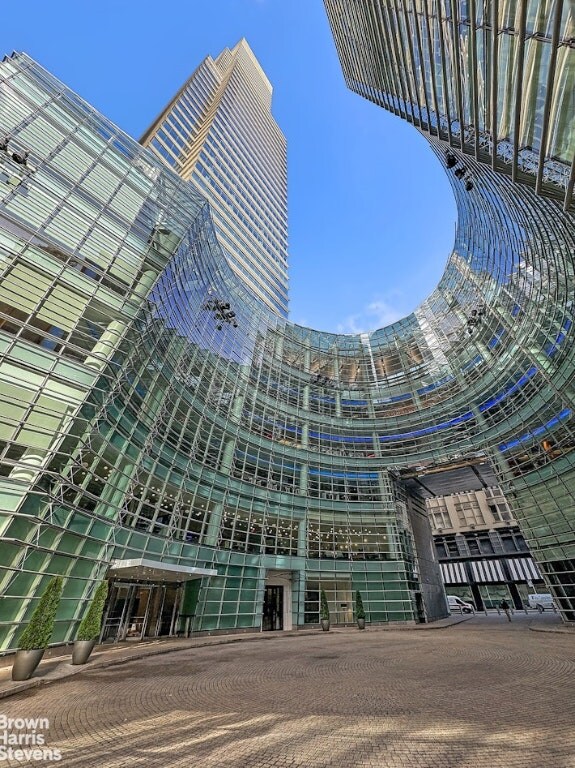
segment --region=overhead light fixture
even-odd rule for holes
[[[14,152],[12,155],[12,159],[17,163],[25,166],[27,163],[27,159],[29,155],[29,151],[27,150],[23,152]]]

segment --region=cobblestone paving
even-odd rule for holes
[[[358,766],[380,768],[575,768],[575,636],[530,632],[518,625],[479,626],[471,622],[438,631],[350,630],[295,637],[181,651],[92,672],[0,702],[0,711],[10,717],[46,717],[51,720],[45,746],[62,750],[61,766],[110,768],[124,766],[215,768],[346,768]],[[36,762],[6,761],[4,765],[40,765]]]

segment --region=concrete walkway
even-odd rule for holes
[[[561,627],[556,617],[515,615],[510,623],[503,616],[478,614],[424,627],[333,628],[329,633],[318,630],[193,638],[101,648],[86,667],[72,668],[63,656],[47,659],[39,677],[27,683],[34,685],[0,703],[0,717],[12,718],[11,735],[26,736],[25,728],[37,728],[43,738],[43,748],[56,751],[67,768],[336,768],[575,768],[574,631]],[[4,763],[8,766],[35,765],[18,755]],[[39,726],[22,725],[28,717]]]
[[[136,660],[189,649],[259,640],[276,640],[288,637],[299,637],[318,634],[318,628],[280,632],[250,633],[209,635],[187,638],[154,639],[141,642],[128,642],[96,646],[87,665],[71,665],[72,646],[56,647],[48,650],[32,678],[26,681],[15,682],[11,680],[12,655],[0,657],[0,699],[43,685],[55,682],[94,669],[101,669]],[[432,623],[405,626],[391,625],[379,625],[366,628],[370,632],[403,631],[428,631],[446,629],[467,621],[472,626],[504,627],[507,623],[504,616],[499,616],[494,612],[486,616],[482,612],[473,616],[457,615]],[[514,615],[514,628],[528,624],[531,630],[548,632],[575,633],[575,628],[566,628],[557,616],[546,614],[540,616],[532,613],[527,616],[521,611]],[[358,631],[355,627],[335,626],[330,629],[331,634],[354,633]]]
[[[72,645],[48,649],[41,663],[30,680],[16,682],[11,680],[11,671],[14,655],[0,656],[0,699],[46,684],[52,683],[89,670],[109,667],[135,660],[187,649],[259,640],[275,640],[287,637],[314,634],[322,630],[314,629],[281,632],[221,634],[184,638],[154,639],[140,642],[129,642],[100,645],[96,647],[86,665],[71,665]],[[439,629],[458,624],[465,619],[460,616],[454,616],[431,624],[412,626],[411,629]],[[336,627],[329,629],[334,633],[357,631],[354,627]],[[388,627],[379,626],[370,629],[377,631],[389,629]]]

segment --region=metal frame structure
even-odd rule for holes
[[[445,18],[434,26],[431,0],[326,3],[349,84],[428,131],[428,138],[451,180],[459,211],[456,242],[439,285],[414,313],[389,327],[356,336],[336,335],[294,325],[270,310],[243,285],[224,258],[204,199],[149,150],[135,143],[23,53],[5,59],[0,66],[0,131],[8,137],[7,150],[0,150],[0,489],[2,504],[0,515],[0,649],[12,648],[46,580],[56,572],[67,579],[54,642],[70,639],[96,583],[115,561],[138,559],[218,572],[187,584],[180,613],[193,631],[260,630],[266,584],[284,584],[286,618],[296,626],[319,621],[318,591],[324,588],[339,622],[352,621],[352,594],[361,590],[369,621],[409,622],[442,616],[447,609],[423,499],[417,492],[414,476],[457,464],[474,467],[479,483],[489,461],[565,621],[575,621],[575,451],[573,365],[574,217],[564,207],[573,152],[573,139],[560,158],[545,161],[545,168],[561,168],[566,189],[559,190],[544,169],[538,192],[538,168],[504,162],[507,138],[491,142],[463,66],[451,60],[475,34],[477,67],[482,68],[477,39],[488,27]],[[549,147],[571,104],[565,100],[551,113],[545,135]],[[433,117],[430,105],[442,105],[455,72],[461,84],[448,111]],[[458,128],[467,103],[474,104],[475,134]],[[537,89],[550,83],[548,70],[539,68]],[[573,17],[564,7],[560,22],[572,29]],[[516,88],[496,88],[502,94],[519,101]],[[352,14],[369,8],[368,26]],[[233,314],[233,322],[222,322],[220,307]],[[459,6],[441,3],[442,14]],[[464,4],[478,13],[484,3]],[[358,63],[351,77],[347,62]],[[459,28],[459,48],[451,38]]]

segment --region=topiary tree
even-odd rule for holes
[[[325,591],[321,588],[320,597],[320,618],[323,620],[329,621],[330,615],[329,607]]]
[[[77,634],[77,640],[90,641],[97,638],[100,634],[103,611],[108,591],[108,582],[105,580],[99,584],[93,597],[87,612],[81,622]]]
[[[361,594],[357,589],[355,598],[356,610],[356,619],[365,619],[365,612],[362,599]]]
[[[56,614],[61,597],[63,585],[62,577],[56,576],[50,580],[33,613],[30,622],[23,632],[19,640],[19,649],[27,651],[44,649],[48,647],[53,632]]]

